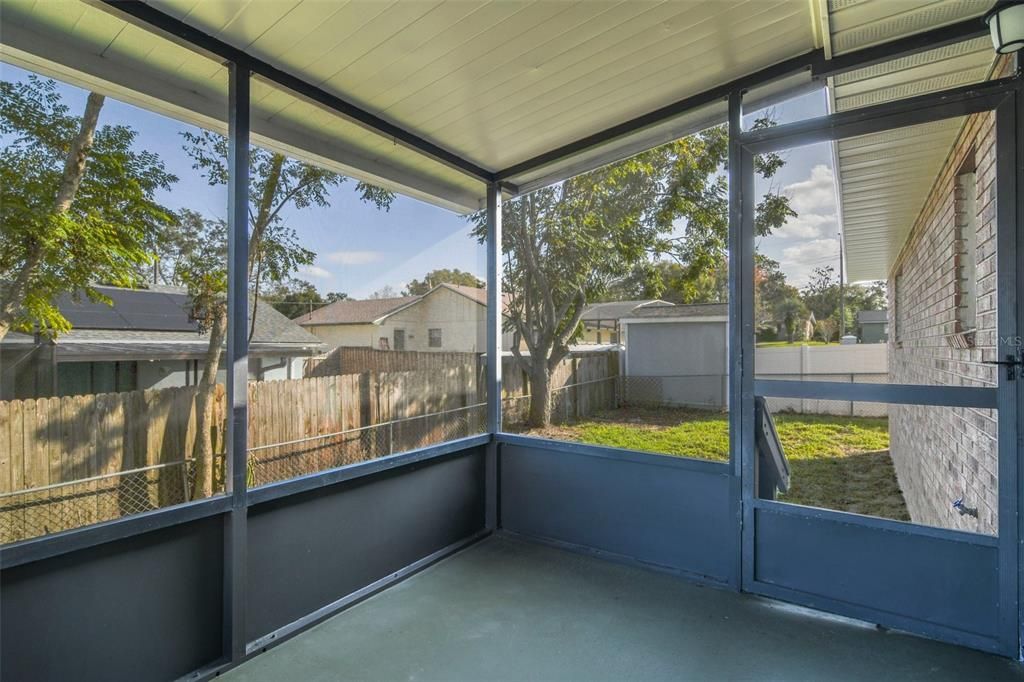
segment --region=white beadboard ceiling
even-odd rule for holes
[[[987,3],[962,0],[734,0],[148,0],[154,7],[494,172],[609,127],[819,47],[838,54],[983,13]],[[208,128],[224,131],[226,117],[226,71],[222,65],[126,20],[106,7],[78,0],[3,0],[0,36],[3,60]],[[482,206],[484,184],[286,91],[257,79],[253,86],[253,130],[255,142],[463,213]],[[509,180],[526,188],[557,180],[724,119],[725,107],[719,103]],[[849,98],[865,96],[851,89]]]
[[[962,126],[962,117],[904,129],[839,141],[833,145],[847,270],[850,281],[886,279]],[[835,76],[829,79],[829,96],[832,111],[840,112],[983,81],[990,75],[995,55],[987,36]],[[904,35],[985,14],[992,2],[980,0],[829,0],[828,7],[832,54],[843,54]]]

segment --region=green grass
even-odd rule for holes
[[[779,499],[788,502],[903,520],[909,519],[888,451],[888,418],[805,415],[781,413],[772,416],[791,467],[791,489]],[[539,435],[660,454],[724,461],[729,457],[728,416],[723,413],[683,409],[625,409],[603,413],[580,423],[543,430]]]
[[[811,346],[839,345],[838,343],[832,342],[826,342],[815,340],[810,340],[808,341],[796,341],[792,342],[786,341],[771,341],[757,342],[755,347],[790,347],[806,345]]]

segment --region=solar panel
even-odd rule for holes
[[[190,320],[190,299],[184,294],[145,290],[135,290],[101,287],[99,291],[111,299],[113,306],[103,302],[93,302],[86,299],[76,303],[70,296],[62,296],[56,304],[74,328],[87,329],[158,331],[197,331],[197,325]]]

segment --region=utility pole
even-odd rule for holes
[[[843,235],[841,231],[838,233],[839,241],[839,257],[840,261],[839,266],[839,280],[840,299],[839,303],[840,321],[840,342],[846,333],[845,302],[845,287],[843,247]]]

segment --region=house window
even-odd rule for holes
[[[955,196],[955,237],[954,248],[956,332],[963,333],[972,331],[976,328],[977,304],[977,191],[976,174],[973,164],[973,159],[969,159],[956,177]]]
[[[428,330],[428,346],[432,348],[438,348],[442,347],[442,329],[438,328],[432,328]]]
[[[393,349],[397,351],[405,351],[405,333],[404,329],[395,329],[393,333],[394,344],[393,345]]]

